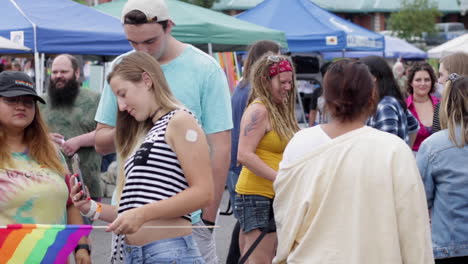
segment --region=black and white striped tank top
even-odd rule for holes
[[[146,204],[170,198],[188,188],[188,183],[175,153],[165,139],[167,126],[170,120],[178,110],[178,108],[166,114],[159,119],[149,131],[139,149],[131,156],[127,160],[124,167],[126,182],[122,193],[118,211],[119,214],[128,210],[142,206]],[[191,221],[190,213],[182,217]]]
[[[118,212],[120,214],[130,209],[137,208],[149,203],[167,199],[188,188],[188,183],[184,175],[176,154],[165,140],[165,136],[168,123],[177,111],[182,110],[186,111],[196,118],[191,112],[185,109],[176,109],[162,116],[154,125],[147,134],[142,144],[135,154],[128,158],[124,166],[126,181],[120,200]],[[113,245],[113,252],[110,257],[110,263],[120,263],[123,259],[123,243],[126,235],[116,235]],[[191,216],[188,214],[181,217],[191,222]]]

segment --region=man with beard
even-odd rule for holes
[[[41,112],[50,129],[52,138],[61,148],[66,157],[70,169],[71,165],[70,159],[73,154],[78,153],[80,160],[80,166],[85,183],[89,190],[91,198],[97,200],[101,199],[102,193],[100,182],[100,174],[101,156],[94,150],[96,124],[94,117],[100,98],[98,94],[88,89],[83,89],[78,81],[80,74],[79,64],[76,58],[68,54],[61,54],[55,58],[52,64],[52,71],[48,94],[46,98],[47,104],[41,108]]]

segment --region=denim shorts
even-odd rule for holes
[[[272,205],[274,200],[263,196],[255,195],[246,195],[236,194],[234,210],[236,213],[242,229],[246,233],[256,229],[260,229],[261,231],[265,228],[269,228],[268,233],[272,232],[276,232],[276,227],[274,221],[269,221],[274,218]],[[273,226],[268,226],[271,224]]]
[[[142,246],[137,246],[124,244],[125,264],[150,264],[154,263],[163,264],[169,263],[180,264],[205,264],[205,263],[191,234],[187,236],[185,236],[167,239],[155,241]]]

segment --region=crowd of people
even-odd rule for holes
[[[400,60],[391,68],[385,59],[376,56],[327,62],[321,67],[322,83],[312,96],[309,128],[300,129],[295,112],[297,90],[294,64],[289,56],[282,55],[278,44],[269,40],[258,41],[249,47],[241,80],[231,96],[225,74],[214,59],[193,46],[176,40],[170,33],[174,25],[164,0],[129,0],[123,7],[121,19],[124,31],[134,50],[116,57],[107,74],[107,81],[101,95],[80,87],[80,62],[72,55],[60,54],[52,61],[50,81],[46,96],[38,96],[31,77],[19,69],[8,69],[0,74],[0,224],[27,223],[54,224],[91,224],[96,220],[109,222],[107,232],[113,232],[110,263],[219,263],[214,236],[220,201],[227,184],[236,224],[233,230],[227,263],[422,263],[468,263],[468,59],[468,53],[458,53],[443,57],[437,74],[427,62],[416,62],[406,69]],[[118,180],[111,204],[103,203],[99,176],[101,155],[117,153]],[[74,251],[75,262],[81,264],[92,263],[90,255],[92,241],[84,236]],[[73,160],[79,155],[82,179],[71,169]]]

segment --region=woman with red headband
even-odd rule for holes
[[[248,102],[248,106],[245,111],[241,121],[238,152],[237,160],[243,165],[236,187],[235,208],[241,227],[241,232],[239,241],[242,255],[249,249],[265,228],[267,233],[252,253],[248,259],[250,263],[271,263],[275,254],[277,241],[273,218],[272,204],[274,195],[273,184],[284,149],[291,138],[299,129],[294,112],[296,99],[295,94],[295,74],[291,61],[288,57],[275,55],[267,55],[258,60],[254,65],[251,73],[252,89]]]

